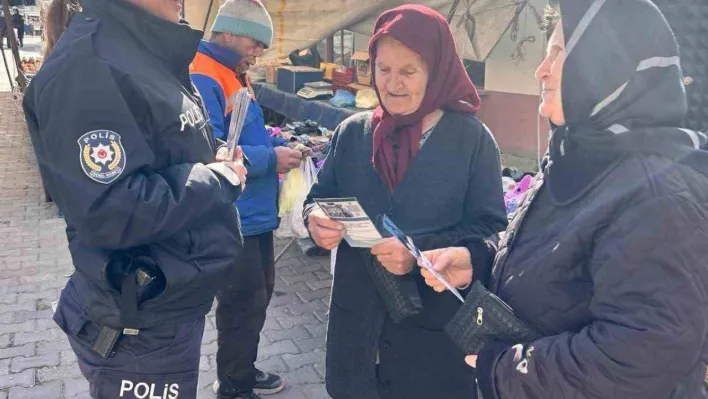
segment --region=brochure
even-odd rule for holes
[[[356,198],[327,198],[314,200],[328,217],[341,223],[345,226],[346,232],[345,239],[351,247],[360,248],[370,248],[382,241],[383,239],[379,232]]]

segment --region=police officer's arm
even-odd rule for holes
[[[154,155],[147,140],[169,142],[171,135],[186,134],[180,131],[168,132],[143,131],[149,127],[145,114],[136,119],[136,111],[149,109],[138,89],[132,85],[130,78],[108,65],[93,58],[86,58],[73,63],[73,68],[61,71],[47,84],[41,93],[36,93],[36,122],[46,159],[39,160],[51,176],[57,202],[63,204],[67,219],[71,221],[87,244],[110,249],[124,248],[159,241],[186,229],[192,228],[219,212],[233,211],[232,204],[240,193],[240,188],[203,163],[171,165],[158,170],[150,169]],[[96,130],[114,132],[120,136],[121,150],[125,162],[124,169],[115,180],[103,182],[90,178],[84,167],[88,161],[77,140],[86,133]]]

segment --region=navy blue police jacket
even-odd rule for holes
[[[118,327],[146,328],[166,323],[175,323],[200,319],[209,311],[215,294],[243,245],[237,211],[232,205],[241,193],[235,174],[215,161],[216,144],[202,103],[189,78],[188,67],[196,52],[202,33],[187,26],[162,20],[122,0],[84,0],[82,13],[75,16],[28,89],[24,99],[25,114],[44,181],[57,205],[64,212],[69,247],[76,271],[68,284],[84,308],[86,320]],[[154,278],[143,292],[135,286],[135,272],[138,267]],[[58,320],[61,328],[72,329]]]

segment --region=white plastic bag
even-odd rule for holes
[[[307,157],[301,163],[300,168],[291,170],[285,177],[282,184],[279,199],[280,206],[279,215],[281,219],[279,228],[275,232],[275,236],[279,238],[288,238],[292,237],[305,238],[309,236],[302,217],[303,204],[312,187],[317,181],[317,175],[315,166],[311,158]]]

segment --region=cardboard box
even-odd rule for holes
[[[371,85],[371,74],[369,58],[369,52],[355,52],[352,56],[352,60],[354,68],[356,72],[357,79],[357,83],[369,86]]]
[[[333,81],[334,77],[334,71],[339,67],[337,64],[331,63],[324,63],[324,62],[320,64],[320,70],[321,68],[324,72],[324,80],[329,81]]]
[[[320,69],[304,66],[286,66],[277,68],[277,88],[282,91],[295,94],[302,88],[304,87],[305,83],[322,81],[323,77],[323,71]]]
[[[352,83],[348,85],[347,86],[346,90],[356,95],[360,90],[371,89],[373,88],[370,86],[360,84],[356,83]]]

